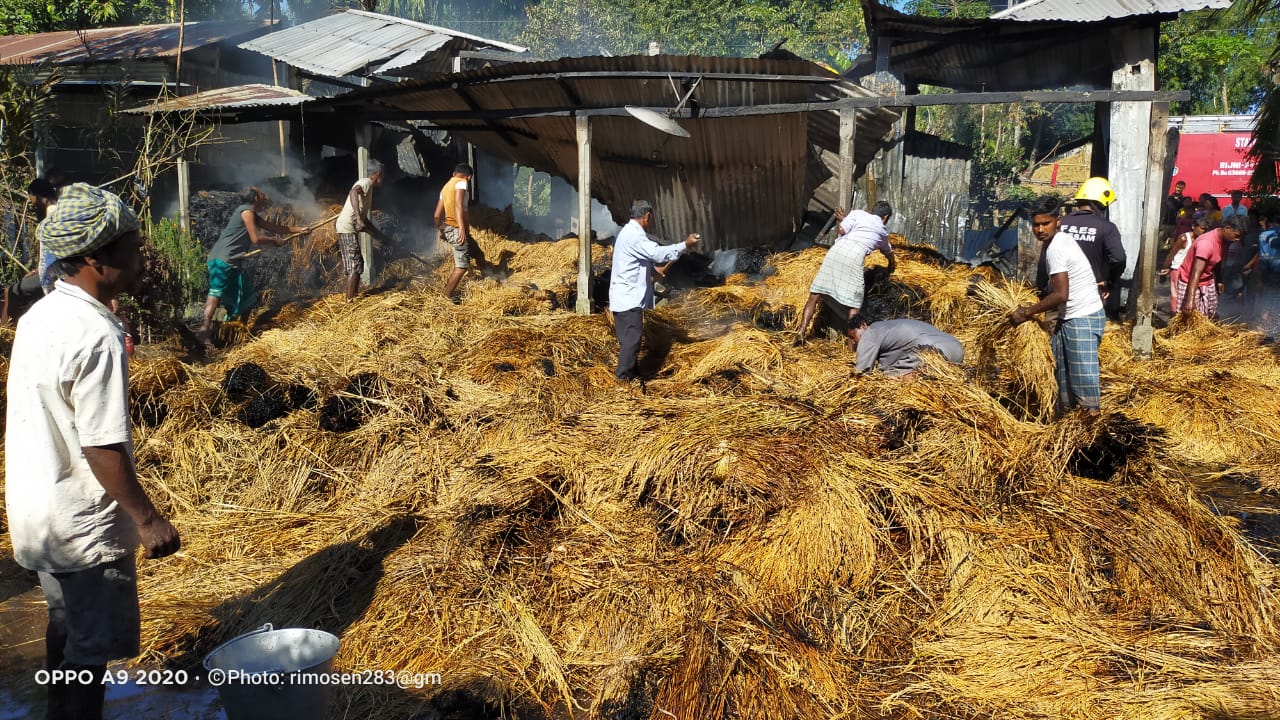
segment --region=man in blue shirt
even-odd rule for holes
[[[1240,190],[1233,190],[1230,194],[1232,199],[1231,203],[1221,209],[1222,219],[1224,220],[1229,217],[1237,216],[1247,219],[1248,212],[1248,208],[1242,205],[1243,192]]]
[[[615,331],[620,344],[619,360],[615,374],[620,381],[630,381],[636,377],[637,363],[641,340],[643,310],[654,308],[653,277],[656,265],[673,261],[685,251],[696,246],[700,239],[699,234],[690,234],[683,243],[662,246],[647,233],[654,226],[653,205],[645,200],[636,200],[630,210],[631,221],[619,232],[614,244],[609,295],[609,305],[614,317]]]

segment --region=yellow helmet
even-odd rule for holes
[[[1074,198],[1076,201],[1087,200],[1096,202],[1105,208],[1117,198],[1109,181],[1103,177],[1091,177],[1080,186]]]

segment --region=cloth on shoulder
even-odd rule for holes
[[[62,189],[58,202],[37,229],[37,236],[44,250],[58,259],[87,255],[107,245],[120,236],[139,229],[137,214],[115,194],[84,183],[76,183]]]

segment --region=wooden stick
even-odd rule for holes
[[[24,273],[29,273],[31,269],[23,263],[2,243],[0,243],[0,249],[3,249],[6,255],[17,265],[22,269]]]
[[[284,240],[287,241],[300,237],[309,233],[321,226],[336,219],[339,214],[335,214],[329,217],[308,225],[304,231],[285,236]],[[264,252],[264,247],[247,252],[244,257],[249,257]]]

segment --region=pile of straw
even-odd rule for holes
[[[1032,322],[1013,329],[1006,317],[1028,291],[903,252],[895,275],[870,290],[880,306],[933,321],[966,344],[964,368],[931,359],[915,381],[852,376],[852,357],[835,341],[792,347],[795,327],[770,327],[803,304],[822,250],[775,257],[769,279],[691,292],[649,315],[648,338],[666,360],[644,391],[611,378],[616,349],[607,315],[578,316],[563,308],[576,289],[576,241],[521,243],[492,230],[476,230],[477,241],[499,269],[466,283],[461,305],[438,296],[447,265],[433,269],[426,287],[366,296],[351,305],[327,297],[202,368],[149,359],[134,365],[135,393],[165,406],[165,418],[136,428],[142,479],[184,535],[184,550],[173,559],[141,564],[144,664],[193,664],[216,643],[265,623],[325,628],[341,635],[340,669],[441,673],[443,685],[423,688],[355,687],[341,691],[334,717],[688,718],[931,717],[1180,718],[1275,717],[1280,707],[1280,574],[1236,527],[1204,506],[1183,467],[1217,462],[1239,473],[1256,472],[1236,452],[1271,458],[1280,446],[1261,426],[1271,407],[1258,393],[1198,398],[1190,391],[1209,379],[1243,394],[1247,382],[1274,391],[1280,369],[1254,337],[1214,326],[1161,331],[1157,360],[1140,363],[1107,336],[1105,417],[1046,419],[1055,391],[1045,334]],[[255,429],[237,418],[254,394],[306,387],[316,398]],[[322,430],[322,408],[331,400],[359,409],[349,429]],[[251,363],[263,370],[253,388],[230,394],[227,373]],[[1208,428],[1229,412],[1236,423]]]

